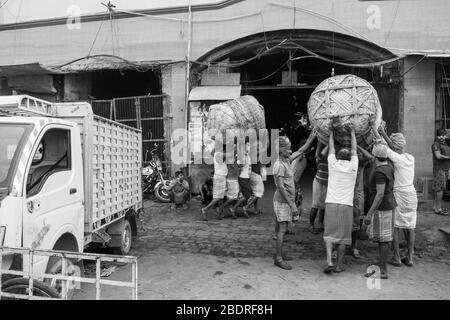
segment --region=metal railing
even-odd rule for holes
[[[8,298],[32,300],[67,300],[69,287],[67,282],[75,282],[95,284],[96,292],[96,300],[101,300],[101,286],[105,285],[131,288],[132,293],[131,296],[133,301],[138,299],[138,271],[137,258],[133,256],[118,256],[101,254],[83,253],[77,253],[65,251],[45,250],[22,248],[4,247],[0,246],[0,299],[3,297]],[[131,282],[101,279],[101,262],[105,262],[124,263],[132,265],[132,277]],[[61,274],[34,274],[33,270],[34,258],[36,256],[58,257],[62,259],[62,267]],[[51,298],[33,295],[34,281],[38,279],[47,279],[60,280],[62,287],[60,298]],[[83,275],[78,276],[68,275],[68,269],[69,259],[75,259],[78,261],[82,261],[86,260],[95,261],[96,267],[96,274],[95,278],[88,278]],[[28,291],[24,294],[3,292],[2,287],[2,275],[10,275],[17,276],[28,279]],[[28,256],[27,267],[28,271],[2,270],[1,267],[4,253],[9,254],[19,254],[23,256]]]

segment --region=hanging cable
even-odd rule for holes
[[[385,39],[383,46],[385,46],[386,45],[389,38],[395,21],[397,17],[399,7],[400,3],[400,0],[397,0],[397,4],[395,10],[393,18],[391,22],[391,24],[388,30],[388,32]]]
[[[7,0],[2,4],[0,5],[0,9],[7,4],[9,0]]]
[[[99,27],[97,31],[95,36],[88,53],[87,57],[90,57],[92,50],[96,42],[98,36],[101,29],[106,16],[107,11],[103,16],[103,19],[102,19]],[[82,57],[81,59],[83,59]]]

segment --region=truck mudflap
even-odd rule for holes
[[[23,271],[11,270],[4,270],[0,268],[0,299],[5,298],[29,300],[67,300],[69,291],[75,289],[83,283],[95,284],[96,300],[101,300],[101,285],[131,288],[131,300],[138,300],[138,268],[137,257],[131,256],[119,256],[102,254],[82,253],[78,253],[65,251],[30,249],[32,248],[22,248],[4,247],[0,246],[0,267],[2,264],[2,256],[5,254],[13,254],[22,256],[27,255],[28,265],[23,267]],[[101,262],[123,263],[131,265],[131,282],[102,279]],[[45,257],[59,257],[62,261],[62,272],[59,274],[36,274],[33,269],[33,262],[36,256]],[[78,270],[80,272],[71,272],[70,264],[70,260],[90,261],[94,261],[96,273],[95,278],[87,277]],[[61,282],[61,293],[41,281],[43,279],[57,280]],[[10,275],[14,276],[13,278],[2,282],[4,275]],[[14,290],[10,289],[14,286]]]

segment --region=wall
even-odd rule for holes
[[[92,90],[92,78],[91,74],[87,73],[81,74],[68,74],[64,76],[64,100],[69,102],[76,101],[84,101],[88,100]]]
[[[162,91],[167,97],[165,100],[165,109],[168,112],[166,116],[171,117],[170,128],[166,128],[171,131],[169,135],[171,138],[171,153],[172,157],[177,156],[173,152],[173,145],[179,141],[173,141],[173,135],[172,137],[173,130],[180,129],[185,129],[187,121],[185,111],[185,94],[186,70],[184,66],[174,65],[173,66],[165,68],[161,71],[162,85]],[[171,166],[172,173],[186,166],[184,163],[178,164],[172,161]]]
[[[404,72],[413,67],[405,76],[404,81],[403,125],[405,137],[407,141],[407,152],[415,156],[416,162],[416,178],[421,177],[431,177],[433,169],[431,146],[434,140],[435,134],[435,63],[425,59],[418,63],[421,57],[412,56],[405,59],[404,66]]]

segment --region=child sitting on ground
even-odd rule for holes
[[[187,210],[190,196],[189,189],[190,191],[189,183],[185,180],[183,172],[177,171],[175,174],[175,177],[171,182],[167,188],[172,204],[172,208],[177,208],[180,206]]]

